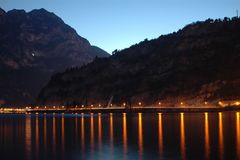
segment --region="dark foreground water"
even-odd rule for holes
[[[143,114],[93,114],[95,115],[86,114],[0,114],[0,159],[13,160],[34,159],[38,160],[47,159],[51,160],[66,159],[68,160],[73,159],[100,159],[104,160],[111,159],[130,159],[128,160],[141,159],[151,160],[160,159],[228,159],[240,159],[240,112],[224,112],[222,113],[193,113]]]

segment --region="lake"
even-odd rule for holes
[[[118,113],[96,114],[63,114],[59,113],[47,114],[0,114],[0,150],[1,160],[19,159],[17,160],[30,159],[43,160],[47,159],[51,160],[66,159],[70,160],[89,159],[100,159],[104,160],[111,159],[130,159],[128,160],[142,159],[150,160],[161,159],[240,159],[240,112],[218,112],[208,113]]]

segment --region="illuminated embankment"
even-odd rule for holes
[[[0,113],[19,113],[32,112],[36,112],[43,113],[41,112],[58,113],[80,113],[78,112],[85,113],[100,113],[98,112],[105,113],[109,113],[113,112],[118,113],[131,112],[135,113],[142,112],[160,112],[164,113],[171,112],[214,112],[231,111],[235,111],[240,110],[240,106],[218,107],[220,106],[210,107],[166,107],[160,106],[162,107],[156,106],[145,107],[143,106],[134,106],[130,108],[122,107],[83,107],[85,108],[79,107],[62,107],[55,106],[51,107],[35,107],[15,108],[2,108],[0,109]]]

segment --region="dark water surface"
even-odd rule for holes
[[[73,159],[100,159],[104,160],[111,159],[130,159],[128,160],[141,159],[151,160],[160,159],[228,159],[240,159],[240,112],[223,112],[221,113],[168,113],[164,114],[158,113],[152,114],[148,113],[122,114],[30,114],[0,114],[0,159],[8,160],[15,159],[19,160],[28,159],[34,159],[38,160],[47,159],[51,160],[66,159],[70,160]]]

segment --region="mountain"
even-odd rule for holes
[[[143,41],[126,49],[119,51],[115,51],[115,54],[108,58],[96,58],[93,62],[82,67],[69,70],[54,75],[46,86],[42,90],[38,98],[37,103],[43,105],[79,105],[83,104],[88,105],[92,104],[96,105],[100,103],[102,106],[106,106],[111,98],[113,104],[122,105],[124,101],[129,105],[138,105],[138,101],[145,105],[156,105],[160,101],[163,105],[172,106],[177,106],[181,104],[189,106],[204,105],[205,101],[214,104],[223,99],[236,99],[240,98],[240,26],[240,19],[236,17],[231,19],[227,18],[214,20],[210,19],[202,22],[198,22],[190,24],[178,31],[167,35],[163,35],[156,39]]]
[[[0,105],[4,103],[7,105],[21,105],[33,102],[41,89],[49,80],[50,76],[54,73],[62,71],[70,67],[80,66],[89,63],[96,57],[106,57],[110,55],[101,49],[91,45],[86,39],[78,35],[75,30],[63,22],[64,21],[54,14],[49,12],[44,9],[37,9],[30,12],[26,12],[23,10],[16,10],[16,9],[6,12],[2,9],[0,9],[0,85]]]

